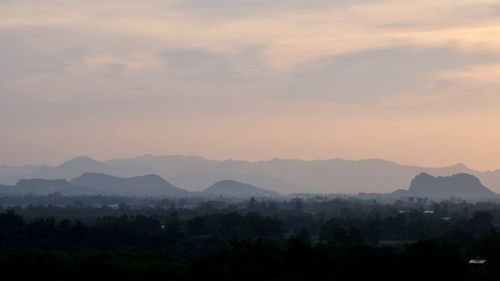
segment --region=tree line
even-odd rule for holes
[[[11,208],[0,212],[0,278],[51,276],[53,280],[66,279],[82,280],[97,277],[130,280],[198,280],[202,279],[229,280],[358,280],[362,278],[383,278],[387,280],[498,280],[500,272],[500,233],[497,228],[495,211],[476,210],[468,217],[463,216],[445,220],[440,215],[421,212],[417,210],[390,215],[348,216],[327,216],[305,212],[301,207],[294,206],[290,212],[265,214],[255,210],[257,202],[249,203],[245,211],[211,212],[170,210],[151,214],[137,214],[138,210],[113,215],[99,216],[84,222],[75,217],[71,208],[67,219],[63,219],[65,207],[58,208],[60,217],[26,217]],[[470,265],[469,260],[480,256],[488,261],[483,265]]]

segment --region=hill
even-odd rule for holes
[[[189,192],[171,184],[159,176],[155,175],[149,175],[126,178],[117,177],[105,174],[97,173],[86,173],[71,180],[71,184],[75,186],[86,187],[90,187],[97,191],[98,193],[106,195],[135,196],[160,196],[173,197],[188,196]]]
[[[249,184],[239,182],[230,180],[223,180],[215,183],[203,191],[202,194],[208,196],[239,197],[237,198],[248,197],[278,197],[281,195],[279,193],[256,187]]]
[[[435,177],[425,173],[421,173],[413,179],[409,188],[409,194],[413,196],[436,198],[448,198],[453,197],[467,199],[480,199],[495,198],[496,194],[483,185],[477,177],[468,174],[462,173],[444,177]]]
[[[63,179],[48,180],[46,179],[22,179],[14,186],[10,189],[11,193],[16,194],[23,194],[44,195],[53,193],[58,192],[68,194],[73,194],[73,187],[67,180]]]
[[[139,157],[99,161],[86,157],[79,157],[53,167],[47,166],[12,167],[0,166],[0,184],[13,184],[23,178],[70,179],[89,172],[106,174],[114,176],[127,178],[149,174],[155,174],[168,179],[175,186],[180,186],[192,191],[200,191],[205,187],[222,179],[244,182],[254,186],[264,186],[269,189],[283,194],[296,193],[342,193],[365,192],[385,193],[407,187],[416,174],[423,172],[433,176],[448,176],[453,174],[464,173],[476,176],[488,187],[500,192],[500,170],[483,172],[473,170],[462,164],[436,168],[403,165],[380,159],[350,160],[340,159],[316,160],[311,161],[279,159],[253,162],[228,160],[224,161],[215,161],[193,156],[161,156],[145,155]]]

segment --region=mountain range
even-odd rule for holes
[[[216,182],[224,179],[247,183],[253,186],[261,186],[273,191],[284,194],[295,193],[328,193],[389,192],[406,187],[415,176],[423,172],[433,176],[447,176],[456,174],[465,173],[476,176],[479,180],[494,191],[500,191],[500,170],[483,172],[471,169],[462,164],[435,168],[403,165],[381,159],[349,160],[339,159],[304,161],[298,160],[275,159],[255,162],[230,160],[222,161],[209,160],[201,157],[193,156],[154,156],[149,154],[140,157],[98,161],[88,157],[78,157],[56,166],[40,165],[33,165],[18,167],[0,166],[0,184],[9,185],[15,184],[21,179],[63,179],[70,180],[86,173],[97,173],[126,178],[155,174],[166,179],[174,186],[179,186],[191,191],[200,191]]]
[[[175,186],[168,182],[160,176],[151,174],[151,175],[138,176],[127,178],[122,178],[100,173],[85,173],[80,176],[73,179],[69,182],[74,186],[83,187],[91,187],[96,193],[110,195],[143,196],[158,196],[181,197],[189,196],[189,192],[181,188]]]
[[[11,186],[5,185],[0,185],[0,195],[46,195],[56,193],[60,193],[63,195],[97,195],[116,196],[139,197],[166,197],[173,198],[202,197],[206,198],[215,197],[238,198],[261,197],[275,198],[282,196],[278,193],[244,183],[228,180],[219,181],[204,190],[200,192],[191,192],[175,186],[168,182],[158,175],[148,175],[125,178],[98,173],[85,173],[80,176],[76,177],[70,181],[63,179],[20,179],[17,184]]]
[[[494,192],[482,184],[478,178],[472,175],[464,173],[455,174],[450,176],[433,176],[423,172],[416,176],[412,180],[408,189],[400,189],[390,193],[361,193],[359,194],[361,198],[370,199],[385,198],[396,199],[402,199],[412,197],[417,197],[428,198],[434,200],[440,200],[453,198],[457,199],[478,201],[487,200],[500,199],[499,195]]]
[[[419,197],[428,197],[441,199],[453,197],[467,199],[482,199],[495,198],[496,194],[483,185],[477,177],[468,174],[462,173],[444,177],[435,177],[425,173],[421,173],[415,177],[412,181],[408,191],[408,195]]]
[[[242,198],[251,197],[268,197],[273,198],[280,197],[279,193],[256,187],[248,184],[230,180],[222,180],[215,183],[201,193],[206,196],[213,196],[217,197],[221,196],[228,197],[238,197]]]

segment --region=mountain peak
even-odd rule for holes
[[[467,172],[471,171],[471,169],[469,167],[462,163],[456,163],[458,164],[451,165],[447,167],[444,167],[451,171],[456,173]]]
[[[85,173],[71,180],[71,183],[76,186],[90,187],[104,194],[136,196],[187,196],[188,192],[171,184],[161,177],[154,174],[124,178],[101,173]]]
[[[451,176],[439,177],[435,177],[426,173],[421,173],[413,179],[409,188],[410,193],[417,196],[422,196],[436,198],[443,198],[456,197],[476,199],[483,198],[488,198],[495,195],[492,191],[485,187],[477,177],[466,173],[459,173]]]
[[[276,192],[256,187],[249,184],[231,180],[227,180],[222,180],[215,183],[205,190],[203,193],[211,195],[233,197],[249,197],[253,196],[262,197],[276,197],[280,195]]]
[[[149,174],[145,175],[128,178],[131,179],[142,180],[150,182],[155,182],[163,184],[169,184],[164,178],[158,175],[154,174]]]
[[[213,184],[212,186],[233,185],[237,185],[242,186],[240,185],[250,186],[249,184],[236,181],[232,180],[227,180],[227,179],[225,180],[221,180]]]
[[[84,173],[80,176],[72,180],[76,181],[85,180],[131,180],[147,182],[151,183],[155,183],[163,185],[164,184],[168,184],[168,182],[160,176],[155,174],[151,174],[126,178],[117,177],[115,176],[103,173],[91,172],[88,172]]]
[[[427,179],[434,178],[433,176],[425,172],[422,172],[416,176],[415,177],[413,180],[416,181],[414,180],[423,179]]]
[[[87,165],[91,165],[100,163],[100,162],[94,159],[87,156],[78,156],[59,165],[59,167],[63,166],[74,165],[80,165],[78,166]]]

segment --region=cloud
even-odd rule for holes
[[[438,76],[444,80],[453,81],[458,81],[468,83],[472,83],[478,85],[500,85],[499,76],[500,78],[500,65],[498,62],[494,63],[489,62],[489,63],[480,64],[451,70],[442,72],[440,76]]]
[[[277,96],[284,98],[331,100],[350,103],[376,103],[382,99],[410,94],[417,96],[422,95],[436,95],[443,90],[440,73],[466,67],[472,67],[493,61],[500,61],[500,55],[490,54],[463,52],[452,47],[432,48],[421,48],[409,45],[387,48],[368,50],[323,58],[314,62],[303,65],[300,69],[283,79],[275,92]]]
[[[169,1],[147,0],[72,1],[62,0],[13,0],[0,2],[0,126],[12,134],[2,140],[9,145],[0,146],[0,154],[13,161],[24,149],[42,130],[71,132],[75,143],[82,142],[90,151],[94,145],[100,154],[110,146],[83,140],[86,133],[102,134],[116,129],[123,140],[123,152],[129,146],[140,147],[137,153],[151,152],[160,154],[164,143],[196,153],[198,139],[209,135],[203,151],[211,153],[210,146],[216,146],[218,152],[229,146],[235,155],[254,139],[257,144],[247,155],[270,155],[275,148],[284,156],[309,145],[311,155],[336,153],[347,158],[360,156],[352,146],[353,142],[369,156],[399,155],[386,147],[396,146],[391,126],[399,130],[409,146],[420,141],[435,150],[436,146],[426,139],[433,136],[454,138],[461,133],[453,120],[478,114],[477,120],[496,130],[491,120],[499,120],[494,113],[499,102],[497,77],[500,61],[500,26],[498,1],[483,0],[403,1],[391,0],[327,1],[201,0]],[[451,129],[442,135],[432,123],[434,119]],[[224,141],[224,132],[233,132],[246,138],[232,136],[233,144]],[[49,144],[52,138],[61,147],[63,142],[48,134],[42,139]],[[119,141],[111,132],[99,140]],[[362,143],[369,137],[379,139],[376,145]],[[380,143],[384,148],[384,155],[376,155]],[[158,151],[139,151],[152,145]],[[387,136],[374,136],[375,128]],[[342,138],[326,132],[338,130]],[[479,130],[467,123],[468,128],[479,134]],[[309,132],[311,136],[299,136],[297,132]],[[15,146],[22,138],[24,146]]]
[[[174,2],[176,7],[182,10],[190,13],[194,13],[208,17],[213,20],[246,18],[265,17],[286,13],[297,13],[302,14],[313,13],[321,10],[330,9],[345,9],[352,6],[364,3],[375,2],[374,0],[353,0],[349,1],[345,0],[315,0],[311,1],[303,0],[279,0],[275,1],[255,0],[243,0],[239,1],[223,0],[208,1],[198,0],[183,0]]]

